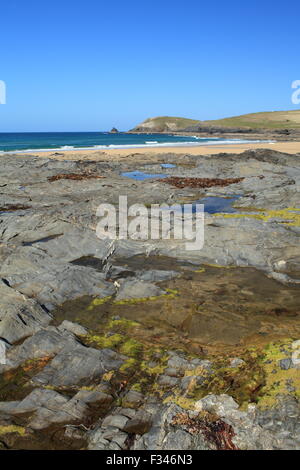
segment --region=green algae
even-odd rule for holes
[[[103,334],[96,334],[92,332],[81,336],[82,341],[90,346],[93,346],[99,349],[106,348],[113,349],[129,357],[135,357],[142,353],[143,344],[128,336],[129,329],[139,326],[139,323],[125,318],[111,318],[103,326]]]
[[[143,371],[149,375],[152,376],[156,376],[160,374],[162,374],[166,367],[166,364],[167,358],[165,358],[162,360],[154,366],[149,365],[149,362],[143,360],[140,366],[142,371]]]
[[[299,290],[295,288],[278,286],[276,282],[267,278],[261,273],[252,268],[223,269],[220,265],[205,265],[205,276],[199,274],[189,268],[186,279],[183,277],[161,283],[163,289],[168,289],[168,293],[158,297],[155,302],[147,302],[149,298],[142,300],[146,302],[142,307],[139,301],[117,305],[110,299],[92,310],[90,314],[94,322],[88,336],[82,341],[99,348],[108,347],[124,354],[129,357],[117,371],[111,371],[102,378],[110,382],[114,389],[136,390],[148,396],[154,395],[175,402],[188,409],[193,409],[195,402],[209,393],[228,393],[243,407],[251,403],[258,403],[261,407],[276,402],[277,392],[286,391],[286,379],[290,384],[291,371],[282,371],[281,385],[273,384],[271,374],[263,360],[268,351],[273,349],[272,345],[263,349],[265,343],[279,337],[296,335],[299,329],[294,319],[272,313],[275,308],[279,307],[295,313],[299,304],[297,297]],[[195,356],[211,360],[213,364],[213,371],[211,375],[197,369],[186,371],[185,375],[206,376],[200,386],[192,380],[186,394],[179,389],[161,386],[158,382],[158,376],[162,374],[167,366],[168,355],[165,350],[181,350],[186,354],[190,354],[196,350]],[[234,357],[240,357],[246,363],[236,368],[230,368],[230,360]],[[202,346],[197,349],[192,349],[194,342]],[[247,348],[247,343],[255,346]],[[81,316],[87,315],[86,309]]]
[[[123,318],[115,319],[114,318],[109,320],[107,326],[108,329],[117,329],[122,331],[131,328],[137,327],[141,324],[136,321],[130,320],[124,317]]]
[[[228,269],[236,268],[236,266],[234,265],[228,265],[212,264],[206,263],[205,265],[209,267],[215,268]],[[201,271],[196,271],[199,272],[203,272]]]
[[[130,390],[134,391],[139,392],[141,393],[142,391],[142,387],[141,383],[135,383],[131,386]]]
[[[123,363],[119,369],[119,370],[121,373],[125,373],[132,369],[137,367],[138,366],[138,362],[137,360],[133,358],[129,358],[128,360]]]
[[[166,397],[163,401],[164,404],[173,403],[186,410],[194,410],[195,406],[195,401],[197,401],[193,398],[188,398],[182,395],[176,394],[175,395]]]
[[[195,270],[195,273],[204,273],[206,271],[204,267],[200,267],[199,269]]]
[[[178,291],[174,289],[169,289],[165,289],[166,292],[160,295],[156,296],[143,297],[137,298],[127,299],[117,300],[113,301],[113,304],[118,305],[125,305],[129,304],[133,305],[141,303],[150,301],[154,301],[162,298],[163,297],[167,297],[171,299],[178,295]]]
[[[142,351],[143,347],[143,345],[139,342],[131,338],[127,339],[123,343],[120,348],[120,352],[125,355],[132,357],[136,357],[140,355]]]
[[[99,298],[95,298],[91,301],[89,306],[87,308],[88,311],[90,311],[97,307],[106,303],[111,300],[112,296],[105,296],[107,297]]]
[[[203,379],[201,385],[197,385],[197,380],[193,378],[184,394],[179,388],[175,388],[164,400],[165,403],[173,402],[185,409],[194,409],[195,402],[210,393],[219,395],[224,393],[233,397],[242,409],[247,409],[248,404],[254,403],[261,408],[269,408],[277,405],[278,399],[284,396],[294,396],[296,400],[300,398],[300,374],[298,369],[292,367],[286,370],[280,368],[280,360],[291,356],[293,339],[285,339],[270,343],[263,347],[252,347],[240,352],[239,356],[244,362],[237,367],[230,367],[229,357],[222,357],[218,354],[213,357],[208,357],[213,363],[213,368],[211,372],[196,369],[185,372],[185,376],[199,376]]]
[[[124,341],[124,339],[122,335],[118,334],[114,334],[110,336],[101,335],[94,335],[90,334],[85,336],[84,337],[84,338],[89,345],[94,345],[98,348],[110,348],[114,349],[115,348]]]

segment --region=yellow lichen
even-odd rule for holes
[[[136,383],[131,386],[131,390],[138,392],[142,392],[142,387],[140,383]]]
[[[229,269],[237,267],[232,265],[227,265],[213,264],[206,263],[206,266],[216,268]]]
[[[80,387],[80,390],[89,391],[93,391],[95,389],[95,385],[92,385],[88,386],[84,386]]]
[[[124,318],[119,318],[121,319],[112,319],[108,322],[107,327],[109,329],[115,329],[113,328],[122,329],[127,329],[131,327],[135,327],[139,326],[139,323],[135,321]]]
[[[116,305],[136,304],[149,301],[154,301],[159,299],[163,297],[173,298],[178,295],[178,291],[174,289],[165,289],[166,292],[160,295],[156,296],[143,297],[130,299],[125,299],[112,302]]]
[[[157,375],[162,374],[166,367],[166,362],[165,360],[161,360],[158,364],[153,367],[149,366],[148,362],[144,361],[143,360],[140,366],[141,370],[150,375]]]
[[[184,376],[203,376],[205,377],[209,375],[209,371],[203,367],[201,366],[199,366],[194,369],[190,370],[186,370],[184,374]]]
[[[214,216],[219,216],[225,218],[252,218],[266,222],[272,219],[279,219],[278,222],[290,226],[300,226],[300,212],[299,214],[300,209],[298,208],[289,207],[289,208],[274,210],[270,210],[260,209],[260,212],[256,214],[242,213],[215,213]]]
[[[168,403],[174,403],[181,407],[181,408],[189,410],[194,410],[195,406],[195,399],[193,398],[187,398],[186,396],[180,395],[175,394],[175,395],[167,397],[168,398],[164,399],[163,403],[167,404]]]
[[[133,358],[130,358],[122,364],[119,370],[121,372],[127,372],[127,370],[131,369],[137,366],[137,360]]]
[[[193,272],[197,273],[204,273],[206,271],[204,267],[202,267],[197,270]]]
[[[97,347],[102,348],[114,348],[120,344],[124,341],[124,337],[122,335],[118,334],[114,334],[110,336],[89,335],[86,335],[84,338],[88,344],[95,344]]]
[[[102,377],[102,380],[105,381],[109,382],[111,380],[114,375],[114,371],[110,371],[105,373],[104,373]]]
[[[16,425],[3,425],[1,426],[0,427],[0,436],[1,436],[12,433],[16,433],[20,435],[20,436],[24,436],[26,433],[26,431],[24,427]]]
[[[259,402],[259,406],[263,408],[276,405],[278,396],[281,395],[292,395],[299,399],[300,397],[300,373],[298,369],[291,367],[287,370],[280,367],[280,360],[291,357],[293,351],[291,346],[293,341],[291,338],[273,343],[271,343],[264,348],[262,357],[260,362],[265,374],[265,384],[260,393]]]
[[[90,311],[94,309],[96,307],[102,305],[107,302],[113,297],[111,296],[105,296],[107,297],[100,298],[96,298],[92,300],[90,304],[87,308],[88,311]]]

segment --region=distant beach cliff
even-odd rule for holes
[[[300,110],[287,111],[264,112],[248,114],[216,120],[211,120],[203,121],[179,117],[161,116],[147,119],[133,128],[130,132],[148,132],[152,133],[161,132],[167,132],[171,133],[178,132],[187,132],[213,134],[226,134],[230,133],[247,134],[261,134],[270,133],[285,136],[294,136],[299,138],[300,132]]]

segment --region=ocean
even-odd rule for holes
[[[163,134],[135,134],[99,132],[43,132],[39,133],[0,133],[0,153],[13,152],[52,151],[79,149],[94,149],[123,148],[159,147],[166,146],[197,145],[201,144],[206,145],[259,142],[257,141],[234,139],[228,140],[220,138],[205,138],[194,136],[182,136]]]

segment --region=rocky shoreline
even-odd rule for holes
[[[150,159],[140,154],[134,159],[115,161],[82,159],[78,161],[41,158],[33,156],[7,155],[2,157],[0,215],[1,253],[0,341],[6,352],[6,364],[0,364],[0,449],[173,449],[300,449],[300,400],[299,365],[293,360],[300,336],[300,246],[299,156],[267,150],[252,150],[239,154],[221,154],[209,156],[158,154]],[[120,194],[127,195],[129,204],[193,203],[208,198],[236,198],[233,212],[213,212],[205,214],[205,245],[201,251],[186,251],[184,243],[174,240],[140,241],[136,240],[102,241],[95,236],[97,206],[104,202],[117,205]],[[122,175],[137,171],[164,176],[139,181]]]
[[[141,128],[137,128],[125,133],[142,134],[148,133],[149,135],[154,134],[160,134],[184,136],[195,136],[203,138],[220,138],[230,140],[234,139],[251,140],[255,141],[258,140],[273,140],[279,142],[292,142],[300,140],[300,129],[255,129],[235,128],[221,127],[217,127],[206,127],[191,129],[172,131],[165,131]]]

